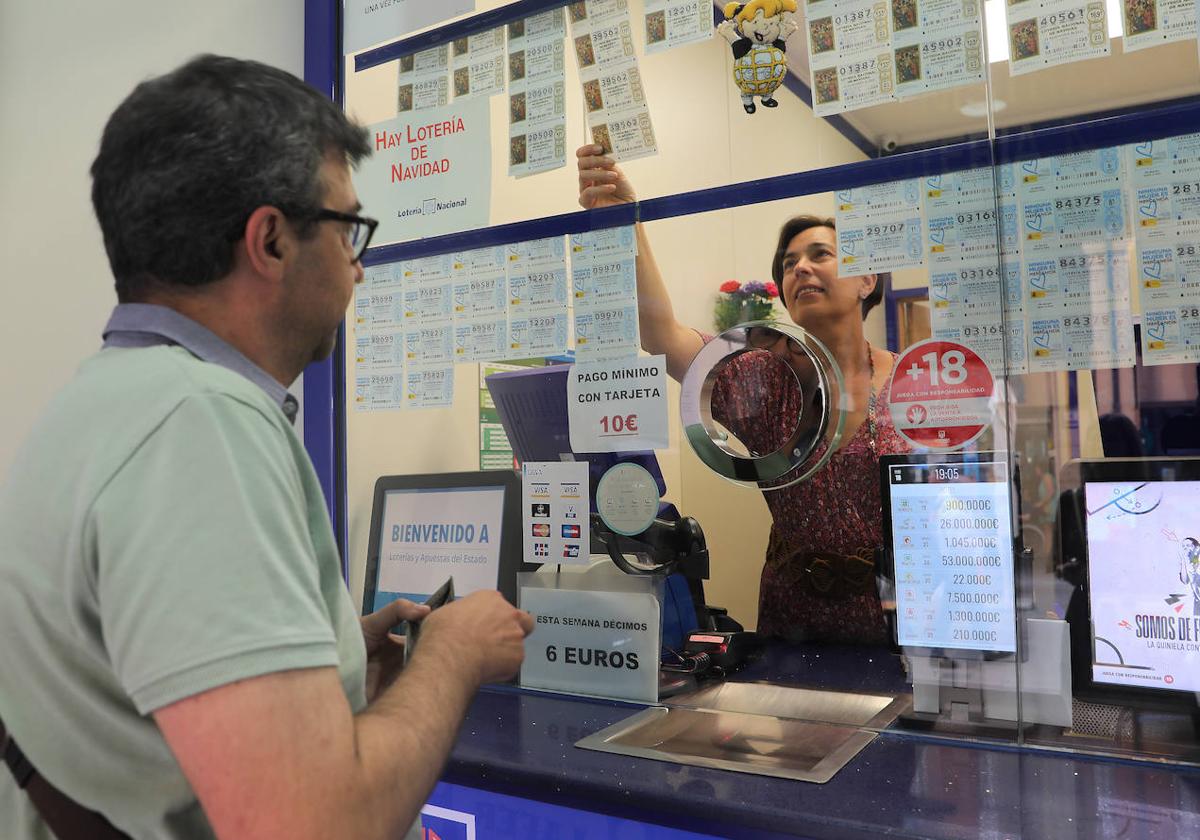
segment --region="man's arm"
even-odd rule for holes
[[[439,776],[471,697],[481,683],[506,679],[515,673],[523,657],[523,639],[533,627],[529,615],[510,606],[495,592],[477,592],[426,617],[421,646],[398,679],[365,712],[353,716],[335,668],[284,671],[221,686],[159,709],[153,715],[219,838],[244,840],[349,837],[365,840],[395,837],[410,826]]]
[[[677,380],[682,380],[692,360],[704,344],[697,332],[676,320],[666,286],[655,260],[644,228],[639,222],[636,226],[638,249],[636,264],[639,320],[642,347],[649,353],[666,355],[668,374]],[[579,174],[579,202],[586,210],[637,201],[632,186],[612,158],[602,155],[602,146],[586,145],[576,151]]]

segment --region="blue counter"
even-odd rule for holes
[[[796,837],[819,838],[898,837],[958,838],[1154,838],[1158,840],[1200,837],[1200,770],[1120,761],[996,744],[942,740],[895,730],[882,733],[826,785],[686,766],[577,749],[574,742],[634,714],[641,706],[499,688],[484,689],[472,705],[432,803],[474,815],[477,840],[499,837],[558,837],[587,838]],[[899,660],[888,652],[846,648],[801,649],[777,647],[737,679],[857,691],[907,692]]]

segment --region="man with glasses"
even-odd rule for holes
[[[104,347],[58,395],[18,454],[0,494],[0,716],[20,749],[5,756],[31,797],[50,786],[98,819],[72,836],[102,836],[103,821],[129,836],[165,838],[393,838],[411,823],[437,778],[470,699],[480,683],[510,678],[519,666],[531,620],[494,592],[474,594],[435,612],[401,600],[360,622],[341,579],[340,561],[318,480],[292,425],[298,404],[286,389],[310,362],[328,357],[362,269],[360,260],[377,223],[360,215],[349,167],[370,153],[366,135],[325,98],[286,73],[255,63],[206,55],[137,87],[109,118],[93,168],[93,198],[120,301],[104,330]],[[0,837],[47,836],[32,803],[6,776],[0,780]],[[404,668],[388,629],[404,619],[424,619],[423,643]],[[54,819],[62,807],[36,807]]]

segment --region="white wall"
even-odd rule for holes
[[[303,75],[303,0],[122,0],[97,4],[80,0],[4,1],[0,6],[0,239],[4,270],[0,291],[0,476],[6,471],[19,444],[54,391],[69,379],[79,362],[99,347],[101,329],[116,299],[100,233],[91,211],[89,170],[107,116],[141,79],[166,72],[197,53],[212,52],[259,60]]]

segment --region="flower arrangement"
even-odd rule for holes
[[[720,285],[714,308],[714,322],[717,332],[722,332],[737,324],[752,321],[775,321],[774,301],[779,295],[776,284],[770,281],[765,283],[754,281],[743,284],[735,280],[729,280]]]

